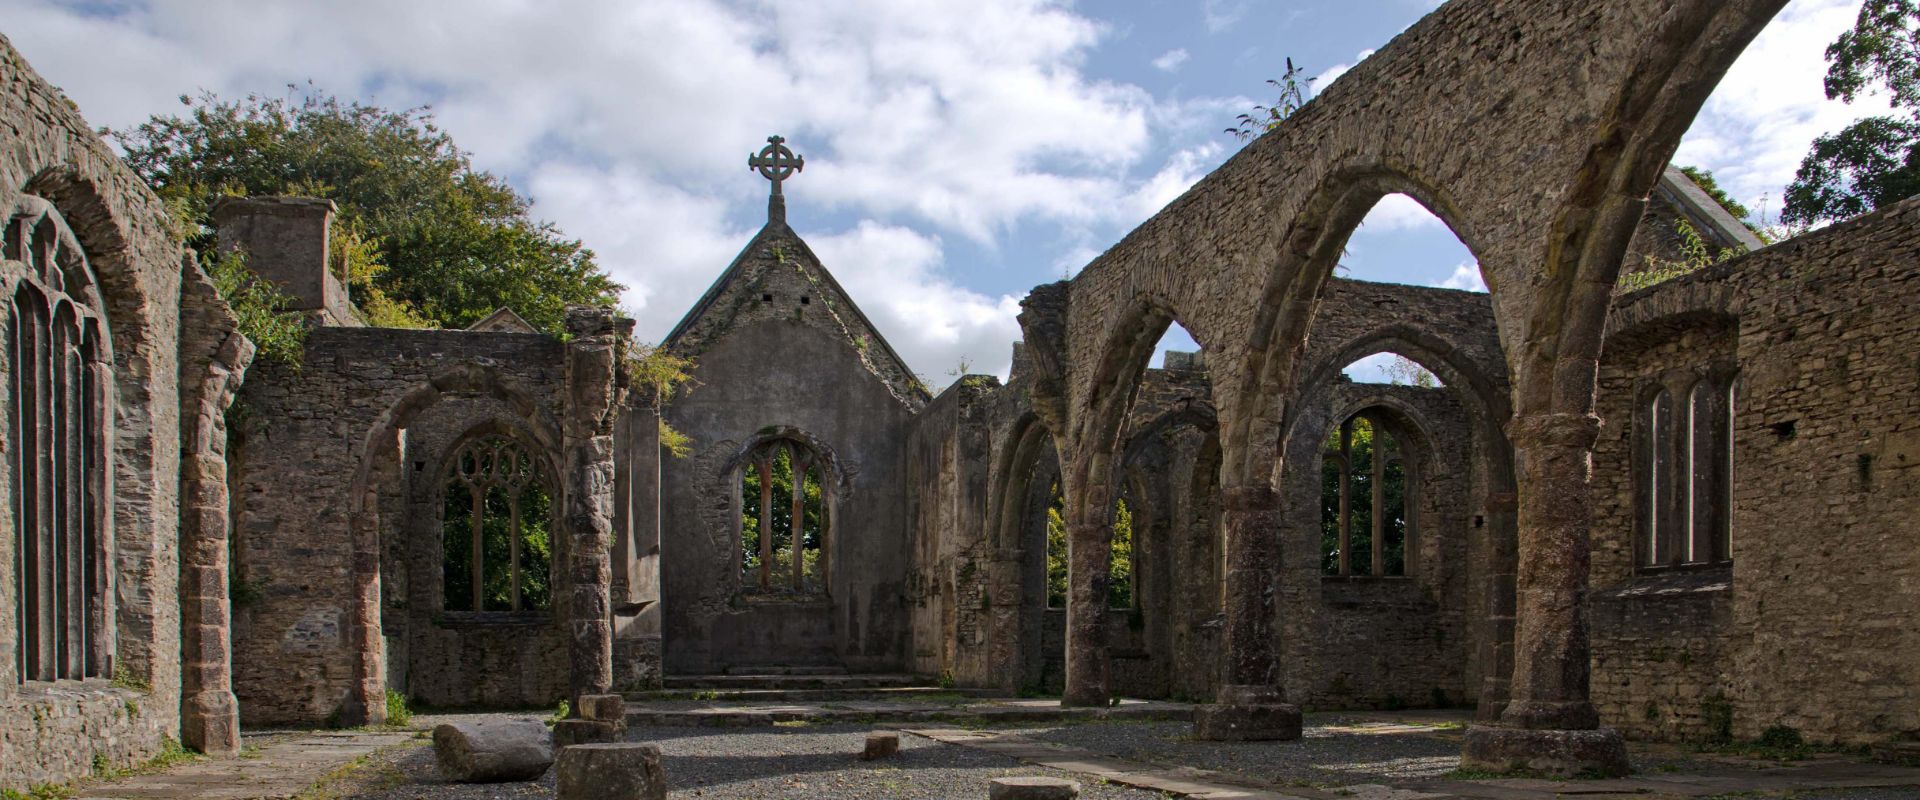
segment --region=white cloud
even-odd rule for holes
[[[1183,48],[1168,51],[1156,58],[1151,63],[1157,69],[1170,73],[1178,71],[1183,64],[1191,58],[1189,52]]]
[[[1352,62],[1337,64],[1321,72],[1312,79],[1312,89],[1315,94],[1324,90],[1340,77],[1359,63],[1372,55],[1376,51],[1370,48],[1359,51]]]
[[[1395,193],[1386,195],[1368,213],[1359,229],[1360,233],[1373,233],[1425,229],[1445,229],[1445,223],[1413,198],[1404,194]]]
[[[1885,97],[1860,97],[1852,106],[1824,98],[1825,47],[1855,22],[1861,0],[1793,0],[1741,55],[1708,100],[1677,152],[1675,162],[1711,169],[1718,183],[1744,204],[1758,211],[1764,194],[1769,217],[1779,214],[1782,193],[1815,137],[1838,130],[1857,118],[1885,113],[1888,108]]]
[[[1132,217],[1120,220],[1130,227],[1152,216],[1186,191],[1209,171],[1219,160],[1225,149],[1219,141],[1207,141],[1197,146],[1179,150],[1166,162],[1165,166],[1136,189],[1122,207],[1131,207]]]
[[[1456,266],[1452,273],[1436,286],[1442,288],[1486,293],[1488,290],[1477,262],[1465,262]]]
[[[438,120],[483,168],[502,174],[535,198],[534,212],[595,249],[602,265],[629,288],[623,299],[648,339],[662,336],[748,240],[766,189],[742,163],[768,133],[783,133],[807,159],[807,171],[787,189],[794,207],[832,216],[837,234],[808,233],[809,239],[903,355],[931,376],[965,356],[984,369],[1004,372],[1018,302],[966,289],[947,274],[944,233],[994,249],[1014,226],[1049,225],[1072,246],[1057,269],[1078,269],[1121,226],[1135,224],[1192,184],[1223,152],[1212,121],[1228,103],[1214,98],[1156,99],[1141,87],[1090,77],[1083,65],[1094,47],[1116,34],[1063,4],[1041,0],[985,0],[958,16],[936,0],[867,0],[814,4],[687,0],[622,3],[317,0],[263,4],[239,0],[130,0],[84,11],[53,0],[0,0],[7,35],[43,75],[68,90],[94,124],[122,127],[179,110],[175,96],[205,89],[230,98],[312,80],[321,90],[397,108],[430,103]],[[1208,19],[1228,25],[1246,10],[1244,3],[1215,3]],[[1178,69],[1184,50],[1158,59]],[[1026,285],[1058,277],[1036,273]],[[1205,141],[1182,150],[1172,141]]]
[[[1234,26],[1244,16],[1248,9],[1246,0],[1203,0],[1203,20],[1210,33],[1221,33]]]
[[[1017,320],[1019,298],[1009,295],[990,297],[955,284],[938,273],[942,258],[940,242],[910,229],[863,221],[850,231],[809,239],[809,244],[896,350],[938,390],[949,372],[965,361],[970,372],[1008,375],[1012,343],[1021,338]]]

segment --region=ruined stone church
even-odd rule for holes
[[[523,708],[659,686],[664,677],[765,669],[907,675],[1094,706],[1118,696],[1193,700],[1197,735],[1223,740],[1298,737],[1300,708],[1474,707],[1464,763],[1489,769],[1624,770],[1623,738],[1679,739],[1790,726],[1817,740],[1863,743],[1920,735],[1920,357],[1920,200],[1766,246],[1667,161],[1713,84],[1783,0],[1453,0],[1397,38],[1078,272],[1025,298],[1010,379],[970,375],[931,393],[787,222],[777,180],[767,222],[660,345],[694,362],[695,388],[661,404],[623,369],[633,323],[608,309],[570,309],[565,340],[536,332],[507,309],[464,331],[366,328],[328,264],[329,202],[302,198],[233,198],[217,209],[219,243],[286,291],[313,325],[299,368],[256,361],[230,310],[170,226],[167,212],[66,100],[0,38],[0,201],[7,308],[0,621],[0,788],[56,781],[150,756],[168,736],[207,752],[232,752],[242,727],[377,724],[389,690],[437,708]],[[1387,193],[1408,194],[1445,221],[1479,259],[1490,294],[1333,278],[1347,235]],[[1638,291],[1616,291],[1621,266],[1677,257],[1685,232],[1744,255]],[[1356,359],[1390,351],[1436,375],[1433,385],[1356,384],[1342,373]],[[1176,321],[1203,347],[1148,369],[1157,340]],[[1127,556],[1111,546],[1124,515]]]

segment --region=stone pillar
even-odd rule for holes
[[[1061,704],[1065,706],[1104,707],[1110,704],[1107,629],[1111,526],[1099,505],[1094,505],[1095,512],[1081,511],[1081,521],[1070,524],[1068,530],[1068,584],[1064,688]],[[1070,509],[1081,501],[1070,495],[1065,499]],[[1099,522],[1085,522],[1087,516],[1095,517]]]
[[[616,376],[620,366],[621,324],[613,309],[570,306],[566,315],[566,327],[572,338],[566,345],[566,390],[563,427],[564,483],[563,529],[567,544],[567,613],[570,638],[570,705],[577,717],[581,712],[584,696],[608,694],[612,683],[612,644],[610,539],[612,531],[614,459],[613,433],[618,391]]]
[[[1509,490],[1489,495],[1484,512],[1486,568],[1484,584],[1486,615],[1481,636],[1480,656],[1483,673],[1475,720],[1495,724],[1506,707],[1513,664],[1513,638],[1515,618],[1515,495]]]
[[[1225,681],[1214,704],[1196,710],[1196,737],[1205,740],[1245,741],[1298,739],[1301,735],[1301,715],[1297,708],[1286,703],[1280,686],[1274,648],[1276,601],[1274,579],[1279,558],[1277,538],[1282,516],[1278,494],[1267,484],[1226,488],[1222,513],[1226,554],[1224,647],[1225,653]]]
[[[1508,432],[1515,449],[1519,530],[1513,670],[1509,701],[1497,724],[1473,726],[1465,737],[1462,768],[1501,771],[1526,770],[1561,775],[1624,775],[1629,770],[1624,742],[1618,731],[1600,728],[1598,715],[1589,698],[1590,651],[1586,615],[1590,554],[1590,500],[1591,449],[1599,431],[1599,420],[1590,414],[1545,414],[1514,418]]]
[[[225,413],[240,385],[254,352],[254,345],[236,331],[228,335],[204,373],[189,383],[183,398],[194,404],[182,409],[186,429],[181,468],[181,528],[180,581],[183,664],[182,683],[181,736],[185,746],[207,754],[232,755],[239,751],[238,705],[231,682],[230,602],[228,592],[230,509],[227,476]]]

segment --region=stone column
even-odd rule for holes
[[[1109,580],[1114,536],[1112,504],[1103,486],[1099,491],[1064,480],[1062,487],[1068,512],[1068,666],[1066,670],[1066,689],[1060,693],[1061,706],[1108,706],[1112,697],[1108,688],[1108,663],[1106,659],[1106,584]]]
[[[180,582],[183,664],[182,683],[181,736],[185,746],[207,754],[232,755],[239,750],[238,707],[231,680],[230,604],[228,586],[230,518],[225,414],[252,359],[255,346],[236,331],[228,335],[204,373],[189,384],[186,399],[195,403],[182,410],[187,429],[182,453]]]
[[[1475,720],[1484,723],[1496,723],[1506,708],[1513,663],[1513,638],[1515,618],[1515,494],[1509,491],[1491,492],[1484,509],[1486,572],[1484,581],[1485,607],[1480,652],[1483,674]]]
[[[1205,740],[1232,741],[1289,740],[1301,737],[1301,713],[1288,703],[1279,684],[1274,645],[1276,602],[1274,579],[1279,558],[1277,538],[1282,518],[1279,496],[1268,484],[1225,488],[1222,518],[1226,554],[1224,647],[1225,653],[1225,681],[1213,705],[1196,710],[1196,737]]]
[[[570,306],[565,323],[572,338],[566,346],[566,391],[563,426],[564,478],[564,528],[567,545],[567,612],[570,637],[570,701],[576,717],[583,712],[582,696],[605,695],[612,685],[611,571],[609,550],[612,527],[614,429],[620,340],[620,320],[612,309]]]
[[[1513,671],[1508,703],[1497,724],[1471,727],[1465,739],[1462,767],[1498,771],[1527,770],[1562,775],[1624,775],[1629,770],[1624,742],[1618,731],[1600,728],[1598,715],[1589,698],[1590,651],[1586,615],[1590,554],[1590,500],[1591,449],[1599,431],[1599,420],[1590,414],[1542,414],[1515,418],[1508,431],[1515,449],[1519,529]]]

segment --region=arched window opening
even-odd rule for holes
[[[830,522],[828,508],[830,493],[825,462],[813,448],[797,440],[777,439],[757,446],[743,463],[739,480],[742,513],[740,521],[741,560],[743,585],[756,592],[791,594],[821,594],[826,592],[826,536]]]
[[[1323,573],[1330,576],[1405,577],[1410,526],[1407,512],[1410,490],[1407,467],[1400,443],[1374,418],[1363,413],[1348,418],[1329,436],[1323,452]]]
[[[550,487],[537,459],[515,440],[502,436],[487,436],[469,442],[457,450],[446,476],[442,524],[444,553],[443,568],[444,608],[449,611],[522,611],[550,609],[552,598],[551,566],[553,557]]]
[[[107,537],[103,529],[108,511],[106,433],[111,426],[112,409],[106,393],[112,381],[105,320],[84,252],[51,203],[25,197],[7,222],[0,252],[24,271],[8,310],[8,386],[15,559],[16,674],[22,682],[110,676],[112,647],[108,605],[112,577]]]
[[[1680,390],[1660,385],[1638,411],[1636,485],[1639,560],[1643,569],[1720,564],[1731,559],[1733,395],[1730,378],[1715,377],[1701,378]]]
[[[1484,292],[1486,288],[1476,257],[1442,220],[1409,194],[1393,193],[1382,197],[1353,232],[1335,270],[1336,277],[1367,281],[1405,284]]]
[[[1351,382],[1408,386],[1423,388],[1442,388],[1446,385],[1437,375],[1413,359],[1394,352],[1381,352],[1358,359],[1346,366],[1342,372]]]
[[[1050,488],[1051,499],[1048,505],[1045,548],[1046,552],[1046,606],[1052,609],[1066,608],[1068,587],[1068,532],[1064,517],[1064,495],[1057,481]]]
[[[1200,354],[1202,349],[1197,341],[1185,327],[1176,320],[1170,323],[1155,345],[1153,355],[1149,364],[1150,368],[1169,369],[1195,369],[1204,367]]]

